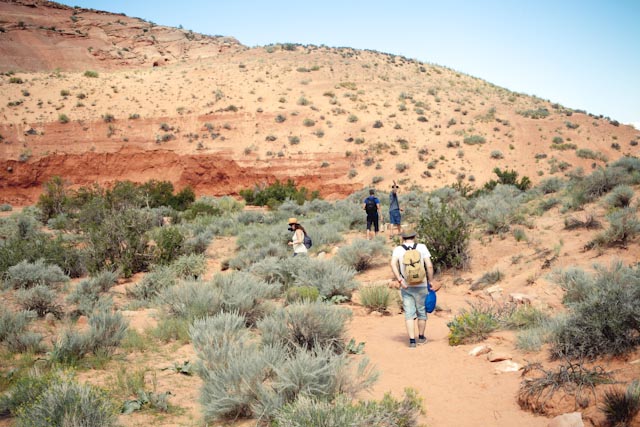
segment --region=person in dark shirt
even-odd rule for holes
[[[369,197],[365,198],[363,202],[363,208],[367,215],[367,239],[371,240],[379,231],[379,221],[380,201],[375,195],[375,190],[371,189],[369,191]],[[372,224],[374,229],[373,234],[371,231]]]

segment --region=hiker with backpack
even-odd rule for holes
[[[441,286],[433,287],[433,266],[430,259],[431,256],[427,247],[423,244],[415,242],[416,232],[408,230],[401,234],[402,244],[393,249],[391,264],[391,268],[401,291],[402,303],[405,316],[406,327],[409,338],[409,348],[415,348],[417,343],[421,344],[426,343],[425,331],[427,317],[425,307],[425,300],[430,286],[436,292]],[[416,318],[418,327],[418,337],[415,336],[415,322]]]
[[[307,254],[308,249],[311,245],[311,241],[308,237],[306,231],[302,225],[297,222],[299,221],[295,218],[289,218],[288,223],[289,226],[288,230],[293,232],[292,240],[287,245],[292,246],[293,250],[293,256],[296,256],[300,254]]]
[[[367,239],[371,240],[379,231],[379,221],[380,201],[375,195],[375,190],[370,188],[369,193],[369,197],[365,198],[363,202],[363,208],[367,215],[366,219],[367,223]],[[374,228],[373,237],[371,234],[371,230],[372,224]]]
[[[401,215],[402,209],[400,208],[398,199],[397,192],[398,187],[395,181],[393,181],[392,190],[389,195],[389,220],[391,227],[396,229],[395,235],[401,235]],[[390,234],[391,239],[394,236],[393,231]]]

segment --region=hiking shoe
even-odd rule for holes
[[[416,342],[410,342],[409,344],[409,348],[415,348],[416,346]]]
[[[425,344],[427,341],[426,337],[418,337],[417,339],[417,343],[420,344]]]

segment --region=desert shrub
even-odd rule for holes
[[[508,304],[503,307],[503,312],[499,315],[499,319],[501,326],[507,329],[512,329],[521,330],[541,327],[548,321],[549,317],[546,313],[535,307],[529,304]]]
[[[401,173],[405,171],[409,168],[409,165],[407,163],[401,162],[400,163],[396,163],[395,168],[397,172]]]
[[[87,335],[71,329],[65,329],[57,338],[49,355],[49,362],[67,365],[74,365],[84,358],[88,352]]]
[[[137,272],[142,271],[147,267],[150,257],[147,232],[153,227],[155,218],[151,211],[134,209],[124,209],[122,210],[113,210],[102,219],[101,223],[90,226],[87,232],[87,241],[86,252],[89,271],[94,272],[110,269],[119,269],[126,278]]]
[[[302,302],[314,302],[318,300],[320,296],[318,289],[316,287],[308,286],[293,286],[287,290],[285,300],[287,304],[297,303]]]
[[[127,289],[127,294],[132,296],[136,299],[150,301],[156,298],[166,289],[168,289],[175,285],[177,278],[174,269],[170,266],[159,266],[154,268],[151,272],[145,274],[141,281],[134,286]]]
[[[486,138],[480,135],[468,135],[470,136],[465,136],[463,140],[464,143],[470,145],[482,144],[486,143]]]
[[[0,398],[0,417],[13,416],[17,416],[21,407],[27,406],[33,404],[36,400],[51,384],[54,379],[58,377],[53,373],[41,373],[37,370],[32,370],[26,375],[18,377],[4,394]]]
[[[289,352],[282,346],[258,346],[245,327],[246,319],[233,313],[222,313],[217,316],[196,320],[189,330],[199,360],[199,373],[204,381],[201,398],[206,422],[223,418],[236,417],[260,417],[267,422],[282,405],[294,401],[298,396],[321,397],[332,400],[342,393],[354,393],[370,386],[375,379],[375,374],[368,369],[368,361],[364,359],[356,369],[351,368],[347,354],[336,354],[329,349]]]
[[[184,279],[197,279],[205,273],[207,265],[205,254],[189,254],[187,255],[183,255],[176,259],[170,266],[177,278]]]
[[[269,311],[269,306],[266,302],[267,299],[276,297],[280,291],[280,286],[276,284],[271,284],[260,280],[251,274],[243,272],[233,272],[229,274],[217,274],[212,281],[206,283],[198,282],[187,282],[168,289],[163,295],[163,301],[168,305],[170,314],[183,318],[192,319],[208,315],[214,315],[223,311],[235,311],[244,316],[251,325]]]
[[[429,200],[424,211],[420,216],[416,230],[420,242],[425,244],[429,250],[434,267],[438,270],[453,268],[465,268],[469,259],[469,248],[470,226],[466,220],[459,211],[445,203],[435,203]]]
[[[204,283],[200,281],[187,281],[168,288],[161,295],[162,301],[166,304],[170,315],[190,320],[216,314],[222,311],[223,303],[223,291],[210,282]]]
[[[89,70],[86,70],[84,74],[85,77],[96,78],[98,77],[98,72]]]
[[[154,256],[155,262],[162,264],[169,264],[182,254],[185,237],[177,226],[171,226],[158,228],[154,234],[154,238],[156,245]]]
[[[27,324],[38,315],[34,312],[30,311],[23,311],[13,312],[4,307],[0,307],[0,344],[4,344],[9,351],[14,352],[33,352],[37,353],[42,351],[42,344],[41,346],[42,335],[27,331]]]
[[[562,180],[556,177],[553,177],[542,180],[537,187],[543,194],[555,193],[559,191],[563,188],[564,184]]]
[[[578,218],[571,216],[566,217],[564,220],[564,228],[569,230],[578,228],[595,229],[600,228],[601,224],[592,213],[587,213],[583,219]]]
[[[358,286],[357,282],[353,279],[356,273],[352,268],[340,264],[332,260],[327,261],[315,259],[310,259],[305,268],[294,271],[295,285],[300,286],[313,286],[317,287],[322,298],[329,299],[335,296],[343,296],[350,299],[353,292]]]
[[[610,191],[617,186],[626,182],[628,176],[623,168],[613,167],[601,168],[594,171],[590,174],[572,185],[571,193],[578,197],[583,197],[583,203],[590,202],[602,196]]]
[[[303,268],[309,258],[307,257],[297,256],[299,257],[290,257],[282,259],[275,257],[268,257],[251,265],[250,272],[261,279],[269,283],[276,283],[287,289],[292,286],[295,280],[294,275],[294,269]]]
[[[125,336],[128,326],[127,322],[119,312],[112,312],[106,309],[97,309],[89,317],[89,330],[83,333],[72,329],[67,329],[63,331],[54,344],[52,351],[49,354],[49,360],[54,363],[58,363],[70,365],[75,365],[89,353],[101,356],[110,356]]]
[[[545,212],[560,204],[560,200],[557,198],[553,197],[551,198],[547,198],[540,200],[539,209],[543,212]]]
[[[484,186],[484,190],[494,190],[498,184],[507,185],[511,185],[522,191],[528,190],[531,186],[531,181],[527,176],[523,176],[519,181],[518,178],[519,173],[514,170],[502,170],[496,167],[493,171],[498,177],[498,181],[492,180],[488,181]]]
[[[265,205],[276,206],[288,199],[295,200],[299,205],[303,204],[305,200],[311,200],[319,197],[319,191],[308,192],[310,191],[304,187],[298,188],[293,180],[289,179],[286,183],[281,183],[278,179],[274,183],[266,187],[261,188],[257,187],[253,189],[240,190],[240,194],[245,200],[248,205],[265,206]]]
[[[21,427],[32,426],[69,426],[108,427],[117,425],[117,407],[104,392],[88,384],[78,384],[73,378],[66,374],[62,374],[58,377],[54,377],[40,394],[31,402],[24,404],[17,412],[16,425]]]
[[[623,156],[611,164],[610,163],[610,167],[615,168],[619,168],[625,170],[628,174],[636,173],[640,172],[640,161],[637,157]]]
[[[13,210],[13,209],[12,205],[4,203],[2,204],[0,204],[0,212],[9,212]]]
[[[387,311],[394,298],[393,292],[385,285],[376,285],[372,286],[360,287],[359,291],[360,303],[369,310],[383,313]]]
[[[640,279],[640,267],[633,268],[627,267],[618,262],[613,264],[609,270],[599,266],[595,276],[588,276],[583,273],[574,273],[572,282],[566,280],[575,291],[571,301],[571,312],[554,334],[551,351],[552,357],[591,358],[607,355],[620,355],[634,350],[640,343]]]
[[[548,109],[546,108],[540,107],[542,108],[535,109],[523,110],[517,111],[517,115],[518,113],[524,117],[535,119],[539,119],[547,117],[550,113]]]
[[[615,246],[626,247],[627,243],[640,233],[640,221],[637,216],[636,210],[632,208],[628,207],[622,209],[616,210],[606,215],[610,226],[597,236],[585,246],[588,250],[595,247],[611,247]]]
[[[449,329],[449,337],[448,335],[449,344],[453,346],[463,344],[481,341],[488,337],[489,334],[497,329],[499,325],[496,314],[492,306],[471,305],[470,309],[462,309],[447,325]]]
[[[627,185],[619,185],[614,187],[610,193],[605,197],[604,201],[606,205],[612,208],[625,208],[629,206],[634,195],[634,191],[633,188]]]
[[[285,406],[277,412],[273,421],[273,427],[319,427],[340,426],[363,427],[385,427],[389,426],[406,427],[418,427],[417,417],[422,411],[422,402],[413,389],[405,389],[403,398],[400,402],[394,398],[387,392],[381,401],[361,401],[354,403],[346,396],[341,396],[334,402],[304,397],[300,397],[292,403]]]
[[[496,283],[504,278],[504,274],[498,269],[492,271],[484,273],[481,277],[472,284],[470,288],[473,291],[480,290],[485,288]]]
[[[387,251],[382,240],[380,239],[369,240],[363,239],[354,239],[350,245],[340,248],[336,255],[336,259],[343,264],[352,268],[359,272],[364,271],[371,267],[376,257],[381,255]]]
[[[178,341],[184,344],[190,344],[189,328],[191,321],[184,318],[168,317],[164,317],[158,322],[157,327],[151,330],[151,335],[156,338],[164,342],[169,342],[173,340]]]
[[[18,264],[13,266],[8,269],[5,275],[5,283],[15,289],[23,289],[32,287],[37,285],[50,286],[68,281],[69,277],[65,275],[60,267],[56,265],[47,265],[42,258],[33,263],[23,261]]]
[[[24,310],[36,312],[39,317],[44,317],[48,312],[59,318],[62,316],[63,312],[61,305],[57,303],[57,292],[43,285],[37,285],[27,289],[20,289],[16,294],[16,299],[18,303]]]
[[[588,159],[596,160],[600,160],[606,162],[607,158],[603,153],[599,152],[595,152],[589,149],[588,149],[580,148],[582,149],[577,149],[576,152],[577,157]]]
[[[486,231],[490,234],[496,234],[508,231],[514,219],[516,210],[518,206],[518,198],[519,192],[515,187],[511,186],[499,185],[489,194],[479,197],[476,201],[470,213],[472,217],[478,220],[486,226]]]
[[[301,348],[308,350],[320,348],[329,348],[340,354],[344,349],[344,340],[346,332],[346,323],[350,318],[351,314],[349,310],[322,302],[308,302],[295,303],[279,309],[258,322],[258,328],[261,332],[262,342],[265,346],[285,346],[291,351],[295,351]]]
[[[573,397],[577,408],[580,401],[581,406],[588,406],[589,396],[597,384],[609,383],[613,381],[611,375],[600,367],[588,368],[580,362],[574,363],[568,360],[553,370],[545,370],[540,363],[533,363],[525,367],[524,372],[529,374],[533,372],[537,374],[535,378],[525,378],[520,385],[517,400],[521,408],[537,413],[545,414],[548,410],[547,404],[556,392],[562,391],[565,399],[569,396]]]
[[[605,392],[601,409],[605,415],[608,425],[616,427],[630,426],[632,421],[640,411],[640,380],[633,380],[624,391],[617,388],[613,388]]]
[[[493,150],[492,152],[491,150],[490,157],[493,159],[503,159],[504,157],[503,153],[499,150]]]
[[[94,311],[88,318],[89,329],[87,335],[86,342],[87,350],[97,355],[109,355],[113,353],[125,336],[128,326],[128,321],[124,318],[120,312],[114,312],[102,309]]]
[[[549,342],[552,331],[546,322],[541,325],[541,326],[524,329],[518,332],[516,338],[515,347],[525,352],[539,352],[542,347],[545,343]]]
[[[100,301],[101,293],[109,290],[113,285],[117,283],[118,276],[117,272],[107,271],[103,271],[92,278],[83,280],[78,283],[73,291],[67,296],[67,302],[78,305],[75,314],[82,315],[88,315],[96,308]]]

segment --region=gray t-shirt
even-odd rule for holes
[[[389,209],[390,211],[395,210],[399,210],[399,203],[398,198],[396,193],[391,192],[389,196]]]

